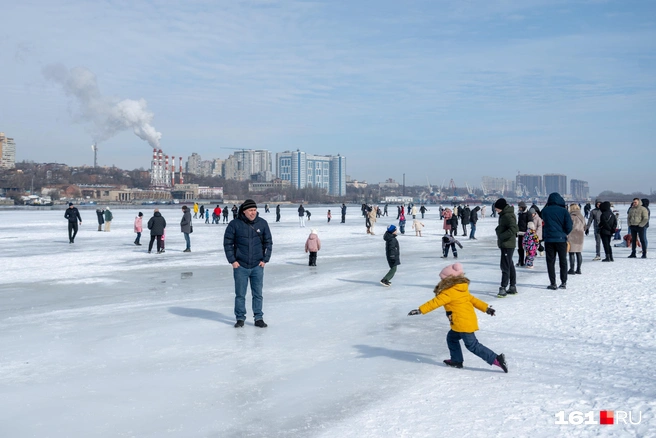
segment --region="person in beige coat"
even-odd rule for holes
[[[374,229],[377,218],[377,211],[378,207],[377,206],[373,206],[373,208],[368,213],[368,215],[370,223],[370,227],[369,231],[371,235],[374,235]]]
[[[569,207],[570,216],[572,220],[572,230],[568,235],[567,240],[569,244],[569,260],[570,268],[567,274],[581,274],[582,256],[582,252],[584,241],[584,236],[586,225],[585,219],[578,204],[571,204]],[[575,258],[576,260],[576,270],[574,266]]]
[[[421,234],[423,227],[424,229],[424,224],[417,219],[414,219],[413,221],[412,228],[415,230],[416,236],[422,237],[422,234]]]

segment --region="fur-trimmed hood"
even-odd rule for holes
[[[468,285],[471,281],[463,275],[458,276],[453,276],[447,277],[439,282],[437,286],[434,289],[435,296],[439,294],[439,293],[456,285],[464,283]]]

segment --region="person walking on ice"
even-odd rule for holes
[[[386,258],[390,268],[387,274],[380,281],[381,285],[388,287],[392,285],[391,280],[395,275],[398,265],[400,265],[400,250],[398,242],[396,238],[397,236],[397,229],[395,225],[389,225],[383,237],[386,245]]]
[[[422,234],[421,234],[423,227],[424,229],[424,224],[417,219],[414,219],[413,222],[412,228],[415,229],[416,236],[421,237],[422,237]]]
[[[313,266],[316,267],[317,254],[321,247],[321,242],[318,236],[318,233],[316,229],[312,229],[310,234],[305,244],[305,252],[309,254],[309,266]]]
[[[459,262],[444,268],[439,275],[441,280],[434,289],[435,297],[418,308],[409,312],[407,316],[422,315],[444,306],[451,327],[446,338],[451,358],[443,361],[448,366],[462,369],[464,361],[460,343],[461,339],[464,343],[466,348],[489,364],[497,366],[508,374],[508,369],[504,354],[497,354],[477,341],[474,331],[479,330],[475,308],[491,316],[495,316],[495,310],[486,303],[471,295],[468,287],[470,280],[466,277],[462,266]]]

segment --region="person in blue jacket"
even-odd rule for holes
[[[235,328],[243,327],[246,316],[245,300],[248,283],[250,282],[252,298],[252,308],[256,327],[264,328],[268,326],[263,319],[263,298],[262,293],[265,264],[269,262],[271,256],[273,243],[271,233],[267,221],[258,215],[256,202],[248,198],[240,207],[236,218],[229,223],[225,231],[223,244],[226,257],[233,268],[233,275],[235,283],[235,304],[234,311],[236,319]]]
[[[568,265],[567,256],[567,236],[572,231],[573,225],[572,221],[564,200],[560,194],[554,192],[549,195],[546,206],[542,211],[543,228],[542,230],[546,256],[547,269],[550,282],[548,289],[555,290],[559,288],[566,289]],[[556,255],[558,256],[559,262],[561,284],[556,287],[555,263]]]

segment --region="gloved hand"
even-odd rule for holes
[[[408,317],[409,316],[421,315],[421,313],[418,309],[414,309],[412,310],[408,313]]]
[[[589,235],[589,229],[587,229],[586,228],[585,233],[586,236]]]
[[[495,316],[495,309],[494,309],[490,306],[489,305],[486,311],[487,314],[493,316]]]

